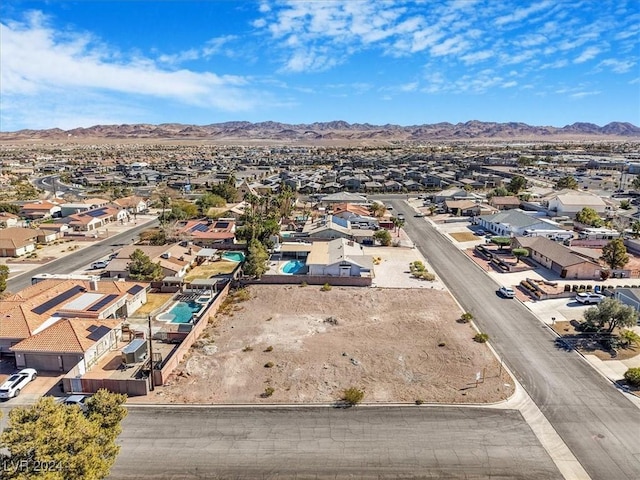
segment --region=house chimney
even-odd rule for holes
[[[97,291],[98,289],[98,281],[96,280],[90,280],[89,283],[89,290],[92,291]]]

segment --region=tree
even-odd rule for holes
[[[578,183],[574,177],[572,176],[564,176],[557,181],[555,185],[555,188],[559,190],[564,189],[577,189],[578,187]]]
[[[633,368],[629,368],[624,374],[624,377],[627,382],[631,385],[635,387],[640,387],[640,367],[631,367]]]
[[[391,243],[392,239],[391,235],[389,231],[385,229],[380,229],[375,232],[373,236],[375,240],[379,241],[380,244],[384,246],[389,246]]]
[[[519,263],[521,257],[527,257],[529,253],[527,249],[523,248],[512,248],[511,252],[516,258],[516,263]]]
[[[227,203],[232,203],[236,201],[237,191],[236,186],[236,179],[235,175],[231,174],[227,178],[224,182],[214,185],[211,189],[211,193],[219,196],[225,199]]]
[[[435,205],[431,205],[428,207],[429,213],[429,215],[432,216],[436,212],[438,207]]]
[[[585,207],[576,214],[575,220],[583,224],[588,225],[594,227],[601,227],[604,223],[597,212],[593,208]]]
[[[493,197],[498,197],[509,196],[510,192],[504,187],[497,187],[492,191],[490,196]]]
[[[369,208],[372,215],[377,218],[381,218],[385,214],[386,210],[386,206],[383,203],[374,201],[370,206]]]
[[[392,222],[397,231],[397,235],[399,238],[400,234],[400,229],[404,226],[405,222],[405,220],[397,217],[393,217],[392,220]]]
[[[170,205],[171,201],[170,197],[166,194],[162,194],[159,199],[162,208],[162,212],[160,217],[160,221],[163,225],[166,221],[166,217],[165,212],[166,208]]]
[[[640,175],[636,175],[631,183],[631,185],[635,191],[640,190]]]
[[[638,312],[632,307],[624,304],[618,300],[613,298],[604,298],[597,306],[589,308],[584,314],[584,318],[587,325],[598,330],[604,330],[610,334],[616,327],[625,328],[632,327],[637,323],[638,317]]]
[[[218,195],[210,193],[205,193],[201,198],[196,201],[196,205],[199,210],[201,215],[206,216],[209,210],[213,207],[225,207],[226,203],[225,199]]]
[[[636,220],[632,223],[631,228],[634,238],[638,238],[639,235],[640,237],[640,220]]]
[[[504,246],[509,246],[511,243],[511,238],[509,237],[502,237],[498,236],[500,237],[492,237],[490,241],[495,244],[498,245],[500,250],[502,250]]]
[[[517,175],[512,178],[507,186],[507,190],[511,193],[516,195],[525,188],[527,183],[526,179],[523,176]]]
[[[20,206],[16,204],[8,203],[0,203],[0,212],[5,212],[10,213],[16,215],[18,215],[20,211]]]
[[[259,278],[266,272],[267,268],[268,252],[262,243],[255,238],[254,238],[249,241],[248,254],[246,260],[243,266],[243,271],[246,275]]]
[[[199,214],[198,207],[194,204],[188,201],[184,200],[177,200],[171,203],[171,210],[168,216],[168,220],[181,220],[197,218]]]
[[[88,402],[88,411],[86,415],[79,408],[57,403],[53,397],[41,397],[35,405],[13,408],[9,414],[9,425],[0,435],[0,448],[6,449],[9,453],[0,459],[8,468],[2,469],[4,479],[37,480],[97,480],[106,478],[112,465],[115,461],[120,448],[115,442],[121,430],[120,423],[127,413],[123,403],[127,397],[102,390]],[[39,468],[45,464],[47,469]]]
[[[129,273],[130,277],[135,280],[146,281],[155,281],[160,280],[163,276],[163,270],[159,263],[153,263],[148,255],[147,255],[140,249],[136,249],[130,256]]]
[[[603,247],[601,259],[613,270],[620,268],[627,264],[629,261],[629,257],[623,239],[619,238],[610,241],[608,244]]]
[[[9,267],[6,265],[0,265],[0,294],[4,292],[6,290],[7,286],[7,281],[10,271]]]

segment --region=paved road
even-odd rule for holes
[[[392,204],[397,211],[405,214],[407,232],[465,310],[472,312],[480,329],[489,334],[493,346],[522,384],[534,401],[593,480],[640,479],[640,410],[588,365],[577,353],[556,348],[553,334],[527,309],[517,301],[502,299],[496,295],[497,285],[452,243],[437,232],[431,224],[423,219],[414,218],[412,209],[403,202],[393,199]]]
[[[8,282],[7,291],[16,292],[32,284],[31,279],[34,275],[42,273],[61,274],[66,274],[82,268],[91,263],[111,253],[112,249],[132,244],[140,232],[157,225],[158,221],[156,220],[133,227],[127,231],[115,234],[103,240],[90,245],[62,258],[47,263],[41,266],[12,278]]]
[[[350,409],[320,408],[277,408],[269,409],[168,407],[132,408],[124,424],[124,430],[119,439],[122,448],[109,480],[152,479],[377,479],[420,478],[481,479],[498,478],[543,480],[563,478],[518,411],[485,409],[434,407],[413,408],[359,407]]]

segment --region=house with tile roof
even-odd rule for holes
[[[130,257],[135,250],[140,250],[149,257],[152,263],[158,263],[162,268],[164,277],[183,277],[186,273],[198,260],[198,254],[201,250],[200,246],[185,246],[179,243],[159,246],[147,245],[130,245],[123,248],[118,252],[116,257],[111,260],[103,272],[103,276],[111,278],[129,278],[129,271]]]
[[[560,243],[541,236],[535,237],[515,237],[511,245],[515,248],[525,248],[529,253],[529,258],[535,261],[544,267],[554,272],[564,279],[583,280],[595,280],[600,279],[600,275],[602,268],[598,263],[579,255]]]
[[[45,330],[64,318],[84,318],[99,321],[128,317],[146,302],[147,284],[135,282],[67,280],[60,281],[52,279],[39,282],[24,289],[17,293],[4,298],[0,302],[0,354],[11,353],[11,347],[24,340]]]
[[[113,203],[119,207],[128,211],[133,214],[136,213],[140,213],[148,209],[148,202],[141,197],[137,196],[127,196],[129,197],[124,197],[114,200]]]
[[[5,228],[16,227],[21,222],[20,217],[11,213],[7,212],[0,212],[0,228]]]
[[[0,257],[18,257],[26,254],[35,251],[39,236],[45,233],[38,229],[18,227],[11,227],[13,228],[0,229]]]
[[[520,207],[521,202],[519,198],[515,196],[509,195],[511,196],[494,196],[487,202],[492,206],[499,210],[515,209]]]
[[[236,222],[234,218],[222,218],[214,221],[204,220],[191,220],[177,224],[178,233],[179,237],[191,242],[195,245],[204,247],[215,248],[233,248],[236,242],[235,234],[236,228]]]
[[[123,222],[128,219],[128,213],[126,210],[117,208],[112,206],[105,206],[83,212],[70,215],[65,218],[65,222],[76,231],[83,231],[87,232],[96,230],[105,226],[112,222]]]
[[[19,342],[11,347],[15,357],[17,368],[34,368],[38,371],[57,371],[66,372],[77,366],[80,374],[84,374],[106,353],[116,346],[122,335],[122,327],[123,319],[119,319],[98,321],[93,319],[70,318],[64,318],[34,335]]]
[[[20,214],[27,219],[43,219],[55,217],[60,215],[61,209],[59,204],[46,201],[37,201],[39,202],[27,203],[21,207]]]

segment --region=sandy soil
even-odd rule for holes
[[[353,386],[365,390],[365,402],[445,402],[450,403],[493,402],[506,398],[514,391],[511,381],[487,347],[471,340],[475,332],[470,325],[456,322],[461,312],[449,294],[441,290],[358,288],[336,287],[324,293],[318,287],[280,286],[249,286],[250,299],[236,305],[230,315],[219,315],[167,383],[139,401],[236,404],[241,403],[332,403],[339,399],[343,390]],[[484,370],[486,379],[476,387],[476,373]],[[268,399],[260,396],[268,386],[275,390]]]

